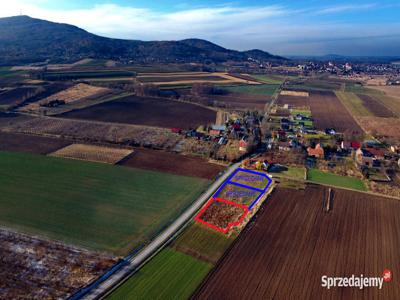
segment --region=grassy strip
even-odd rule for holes
[[[307,173],[307,179],[314,182],[319,183],[331,185],[339,187],[347,188],[357,190],[363,191],[367,191],[366,187],[362,180],[352,177],[342,176],[336,175],[332,173],[323,172],[317,169],[309,169]]]
[[[212,265],[196,259],[188,255],[166,248],[157,255],[137,273],[129,279],[119,288],[106,299],[110,300],[119,299],[188,299],[194,291],[211,269]]]
[[[229,237],[222,233],[216,231],[196,222],[194,222],[180,235],[174,243],[172,247],[178,251],[189,254],[195,257],[203,260],[209,262],[216,263],[235,238],[233,237]]]
[[[311,127],[315,124],[312,123],[314,122],[310,120],[294,120],[293,123],[297,125],[301,124],[299,123],[304,123],[304,126],[308,126]]]
[[[269,85],[263,84],[265,85],[243,85],[226,87],[223,89],[230,91],[230,92],[245,93],[262,95],[271,96],[274,94],[279,87],[279,85]]]
[[[294,115],[300,114],[304,116],[311,117],[311,110],[304,110],[296,109],[292,109],[290,113],[292,114],[290,115],[296,116]]]
[[[305,172],[306,171],[304,167],[288,167],[288,170],[278,173],[286,177],[289,177],[301,180],[304,180]]]
[[[40,234],[56,239],[95,249],[109,251],[118,254],[125,254],[131,249],[151,237],[172,220],[202,192],[207,184],[208,180],[103,164],[26,154],[0,152],[0,224],[16,228],[29,233]]]
[[[284,81],[284,77],[273,76],[261,75],[252,75],[250,76],[261,82],[266,84],[270,84],[274,85],[277,84],[279,85],[283,83]]]
[[[363,101],[353,93],[340,91],[336,91],[336,95],[345,107],[350,111],[353,116],[373,116],[373,114],[363,105]]]
[[[383,95],[385,94],[381,91],[369,88],[365,88],[363,85],[357,84],[347,83],[345,88],[345,92],[349,92],[357,94],[357,93],[359,94],[378,95]]]

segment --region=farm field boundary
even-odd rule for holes
[[[258,172],[239,168],[238,167],[220,187],[199,213],[196,215],[195,220],[200,223],[220,232],[227,233],[232,227],[240,225],[250,211],[264,194],[272,182],[271,178],[265,174]],[[230,220],[227,225],[223,227],[211,221],[206,220],[204,216],[207,215],[208,210],[212,210],[212,213],[218,214],[218,209],[214,211],[212,207],[219,204],[223,204],[231,207],[227,213],[228,208],[225,209],[220,207],[220,211],[225,211],[225,213],[230,215],[226,217]],[[233,197],[233,199],[225,199],[232,195],[239,194],[254,197],[254,192],[258,195],[249,201],[252,201],[249,205],[245,203],[240,203]],[[228,187],[237,187],[242,189],[240,190],[229,190],[223,194],[223,191]],[[239,217],[237,211],[235,215],[232,211],[239,208],[243,210]],[[261,184],[258,184],[258,187],[254,187],[254,182],[259,182],[261,178]],[[244,181],[250,182],[247,184],[241,183]],[[250,195],[249,191],[252,192]]]
[[[203,208],[195,218],[195,220],[215,230],[219,231],[223,233],[228,233],[229,229],[240,224],[245,218],[249,211],[248,207],[244,205],[238,204],[234,202],[223,199],[217,198],[213,198],[209,200],[209,201]],[[243,214],[240,216],[239,220],[229,223],[227,227],[223,228],[220,227],[208,222],[201,218],[204,213],[214,202],[226,203],[227,204],[232,206],[237,207],[243,210]]]
[[[153,257],[163,249],[179,233],[185,228],[193,218],[193,216],[213,194],[218,187],[224,182],[239,165],[238,163],[233,165],[219,178],[184,212],[171,224],[164,230],[149,244],[139,251],[125,257],[125,261],[129,262],[127,266],[122,266],[112,274],[100,281],[95,282],[85,288],[79,295],[79,298],[74,297],[73,299],[103,299],[119,287],[121,286]]]
[[[132,153],[134,151],[130,149],[117,148],[101,146],[94,145],[80,144],[71,144],[48,155],[51,156],[60,157],[64,158],[96,162],[112,164],[116,164],[117,163]]]
[[[249,210],[251,210],[268,188],[272,182],[271,178],[265,174],[258,172],[253,171],[244,169],[242,168],[238,168],[224,183],[217,191],[214,196],[218,197],[219,193],[223,190],[225,186],[229,185],[233,185],[241,187],[247,189],[259,192],[260,193],[249,206]],[[235,179],[239,172],[242,172],[258,176],[262,178],[266,179],[267,182],[263,188],[256,188],[253,186],[240,183]]]
[[[323,298],[378,298],[384,294],[393,299],[399,293],[397,283],[384,287],[384,292],[377,289],[335,289],[329,290],[321,288],[321,276],[325,274],[380,274],[387,265],[398,266],[394,255],[399,243],[397,232],[392,227],[397,225],[396,212],[399,208],[399,202],[364,195],[357,192],[350,193],[341,189],[334,189],[333,208],[329,213],[323,211],[322,199],[326,199],[328,189],[309,185],[305,191],[278,188],[258,215],[255,225],[243,232],[194,294],[191,299],[223,298],[230,299],[286,299],[291,297],[300,299]],[[353,249],[355,254],[349,257],[349,249]],[[387,243],[388,247],[379,247],[383,243]],[[321,256],[325,259],[321,268]],[[264,250],[268,248],[268,256]],[[246,260],[250,255],[251,261]],[[296,274],[305,275],[300,277]]]

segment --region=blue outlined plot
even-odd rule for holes
[[[265,191],[268,185],[270,180],[268,176],[262,173],[249,170],[238,168],[233,177],[228,181],[231,183],[237,183],[241,184],[250,188],[257,188],[257,189]]]
[[[248,170],[241,168],[237,168],[221,186],[213,196],[219,198],[224,199],[235,202],[241,204],[249,205],[249,210],[258,202],[261,197],[272,183],[272,179],[268,176],[266,174],[250,170]]]
[[[261,195],[263,194],[263,191],[258,189],[248,187],[237,184],[233,184],[230,182],[226,182],[219,190],[214,197],[237,203],[238,204],[245,205],[248,207]]]

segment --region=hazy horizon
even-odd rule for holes
[[[293,3],[289,1],[280,1],[278,5],[273,1],[237,1],[233,2],[213,1],[196,1],[186,2],[167,0],[160,3],[153,1],[142,3],[135,1],[118,0],[111,1],[93,0],[82,3],[78,1],[18,0],[2,5],[1,17],[7,17],[21,14],[50,21],[75,25],[92,33],[113,38],[144,40],[178,40],[188,38],[199,38],[208,40],[224,47],[238,50],[261,49],[278,55],[291,56],[317,56],[333,54],[347,56],[400,56],[400,20],[399,16],[400,4],[393,1],[366,2],[362,1],[336,1],[334,5],[327,1],[316,1],[312,0]]]

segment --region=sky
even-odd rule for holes
[[[194,0],[179,1],[167,0],[79,0],[58,1],[54,0],[0,0],[0,18],[22,14],[51,21],[72,24],[99,35],[116,38],[148,40],[176,40],[188,38],[202,38],[231,49],[246,50],[257,48],[279,55],[320,55],[333,54],[359,56],[400,56],[400,1],[396,0],[379,1],[309,0],[278,1],[248,0],[227,1],[211,0],[204,1]]]

